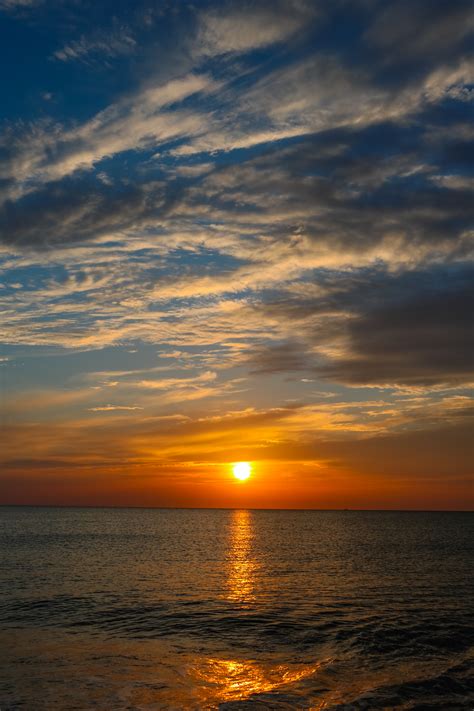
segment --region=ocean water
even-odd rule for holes
[[[97,509],[0,507],[0,711],[161,709],[473,709],[474,588],[472,578],[473,514],[463,513]]]

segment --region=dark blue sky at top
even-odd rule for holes
[[[189,59],[189,47],[181,39],[192,38],[197,32],[199,14],[208,9],[225,11],[232,3],[197,2],[79,2],[64,0],[52,0],[28,4],[4,2],[0,26],[3,73],[2,116],[7,119],[33,119],[44,113],[62,121],[85,119],[106,106],[116,94],[133,88],[137,82],[164,62],[170,74],[179,73],[179,66]],[[394,3],[387,2],[309,3],[319,10],[314,22],[309,21],[288,44],[251,49],[241,61],[250,74],[250,81],[263,72],[315,53],[335,53],[352,66],[369,67],[374,73],[374,81],[383,85],[411,81],[430,70],[432,64],[446,54],[449,59],[469,53],[471,39],[468,34],[445,47],[432,30],[438,22],[441,35],[453,19],[468,22],[469,3],[461,0],[447,4],[441,0],[432,2]],[[54,53],[83,39],[103,40],[108,36],[109,41],[122,35],[129,36],[134,42],[129,51],[111,48],[111,54],[104,53],[98,46],[83,54],[79,61],[58,61]],[[386,49],[375,46],[367,38],[367,31],[376,16],[394,10],[394,23],[398,18],[401,44],[387,55]],[[418,30],[423,43],[423,31],[434,34],[427,52],[407,52],[403,42],[416,43]],[[218,74],[227,72],[229,63],[211,57],[202,59],[201,66]],[[244,9],[265,5],[271,12],[271,3],[242,2],[233,4]],[[52,104],[47,106],[42,96],[50,92],[54,97]],[[176,60],[176,67],[169,66],[168,54]]]

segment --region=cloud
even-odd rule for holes
[[[474,352],[474,293],[472,272],[461,273],[460,279],[452,278],[439,284],[412,285],[411,293],[406,286],[396,299],[389,297],[386,301],[376,296],[378,304],[348,323],[349,356],[337,359],[324,370],[328,377],[350,384],[408,384],[428,386],[442,384],[447,385],[474,382],[473,356]]]
[[[194,376],[190,378],[168,378],[156,380],[142,380],[138,382],[138,386],[142,388],[154,390],[174,390],[182,388],[192,388],[199,387],[199,384],[213,382],[216,378],[216,372],[208,371],[198,376]]]
[[[426,430],[409,431],[333,444],[321,445],[320,454],[340,463],[349,462],[352,470],[405,481],[406,486],[417,479],[438,480],[442,481],[446,478],[453,480],[457,476],[462,484],[461,489],[469,491],[468,481],[472,473],[472,445],[469,432],[471,428],[468,421],[452,426],[439,425]]]
[[[327,274],[313,295],[310,285],[305,289],[302,283],[296,292],[282,292],[279,297],[257,307],[273,320],[277,319],[287,334],[287,342],[283,345],[271,342],[251,353],[249,360],[259,372],[271,374],[304,370],[351,386],[408,387],[455,387],[474,382],[473,355],[474,351],[473,328],[474,292],[472,286],[472,268],[459,265],[388,275],[384,269],[347,274],[345,278],[339,273]]]
[[[109,404],[107,405],[88,408],[89,411],[94,412],[102,412],[123,411],[130,411],[143,410],[143,408],[139,406],[135,406],[115,405]]]
[[[431,63],[427,70],[402,83],[380,82],[375,65],[365,62],[349,64],[340,53],[325,51],[293,57],[240,83],[228,78],[217,80],[196,70],[173,80],[146,84],[79,125],[66,127],[41,121],[30,126],[10,126],[0,143],[3,160],[3,208],[0,217],[0,237],[11,245],[60,245],[92,240],[119,232],[134,237],[139,230],[153,229],[174,234],[190,229],[194,215],[212,224],[207,241],[220,239],[215,225],[222,225],[221,233],[239,228],[243,233],[257,232],[277,243],[294,237],[295,230],[313,244],[298,261],[311,267],[340,265],[345,253],[347,263],[418,261],[444,257],[465,248],[470,196],[461,176],[452,176],[453,163],[442,166],[432,164],[434,151],[450,140],[436,133],[439,108],[448,97],[460,105],[470,74],[468,61],[459,56],[453,63]],[[235,13],[260,27],[254,16],[272,15],[265,26],[289,28],[288,14],[302,22],[314,8],[301,1],[292,6],[262,4],[201,13],[201,27],[218,21],[230,28]],[[130,151],[142,152],[131,189],[123,175]],[[234,164],[218,164],[215,151],[244,151]],[[212,293],[219,280],[206,277],[194,283],[204,293]],[[193,154],[206,152],[205,170],[192,162]],[[244,248],[245,240],[235,237],[232,250]],[[88,175],[97,168],[101,186]],[[111,164],[106,172],[100,164],[106,160]]]
[[[43,0],[0,0],[0,10],[10,11],[19,10],[30,7],[40,4]]]
[[[455,0],[448,5],[442,0],[434,0],[428,5],[422,0],[401,0],[390,3],[377,14],[373,23],[364,36],[367,41],[383,50],[382,62],[394,62],[401,64],[415,60],[424,62],[447,55],[451,57],[466,50],[463,41],[474,31],[474,22],[471,3],[467,0]]]
[[[241,53],[284,41],[311,20],[315,14],[315,5],[303,0],[292,0],[285,2],[277,2],[235,3],[233,8],[223,7],[216,10],[208,10],[200,14],[197,39],[194,49],[197,53],[211,56],[235,53]]]
[[[5,242],[15,245],[37,248],[81,241],[93,240],[104,234],[140,227],[146,220],[163,218],[175,197],[163,184],[158,183],[146,185],[133,184],[118,186],[99,185],[93,181],[84,180],[79,177],[52,181],[46,186],[14,202],[10,200],[0,207],[0,217],[1,235]]]
[[[303,250],[300,263],[306,262],[307,267],[367,264],[379,259],[391,264],[414,263],[469,249],[469,229],[473,215],[469,190],[461,183],[449,190],[439,179],[436,185],[430,175],[439,175],[438,166],[428,164],[428,151],[436,150],[435,145],[423,146],[423,132],[388,123],[375,127],[329,131],[291,144],[270,148],[258,157],[211,172],[198,186],[191,186],[186,195],[189,212],[203,209],[204,202],[210,219],[239,226],[242,232],[266,232],[266,252],[270,241],[275,254],[281,257],[282,244],[292,245],[293,259],[299,256],[296,245]],[[254,238],[251,243],[253,254],[258,253],[259,241]],[[444,171],[449,174],[451,168],[445,162]]]
[[[41,187],[45,184],[72,175],[75,171],[90,169],[103,159],[128,150],[138,150],[202,130],[202,117],[188,110],[171,108],[193,94],[213,91],[217,84],[207,77],[192,74],[157,86],[150,86],[111,105],[77,128],[64,129],[60,126],[34,125],[18,136],[10,126],[0,141],[0,149],[5,157],[3,170],[0,174],[7,186],[4,200],[9,197],[13,201]]]
[[[125,27],[120,27],[111,32],[99,31],[87,36],[82,36],[77,40],[73,40],[54,52],[53,57],[58,60],[63,62],[76,61],[87,62],[98,56],[102,58],[108,59],[133,52],[137,44],[129,28]]]
[[[221,106],[215,110],[207,131],[174,150],[175,155],[184,156],[207,152],[239,150],[270,142],[279,141],[297,136],[302,137],[340,127],[359,129],[389,122],[407,122],[421,112],[450,97],[457,100],[469,100],[469,87],[473,80],[473,66],[468,54],[448,63],[430,63],[423,72],[413,73],[400,82],[385,81],[378,73],[379,65],[372,61],[347,63],[336,53],[321,51],[302,58],[295,59],[260,75],[242,89],[228,88],[221,93]]]
[[[248,358],[253,373],[268,374],[282,372],[289,372],[308,369],[308,367],[312,368],[311,357],[305,344],[292,341],[286,343],[266,345],[254,348]]]

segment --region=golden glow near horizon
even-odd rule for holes
[[[240,462],[233,464],[232,469],[234,477],[240,481],[244,481],[248,479],[252,472],[252,468],[249,462]]]

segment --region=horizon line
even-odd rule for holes
[[[301,511],[306,512],[310,511],[319,512],[387,512],[410,513],[474,513],[474,509],[434,509],[368,508],[300,508],[266,507],[237,507],[199,506],[138,506],[116,505],[72,504],[6,504],[0,503],[0,508],[52,508],[59,509],[63,508],[80,509],[102,509],[125,510],[131,509],[136,510],[175,510],[232,511],[236,510],[259,511]]]

